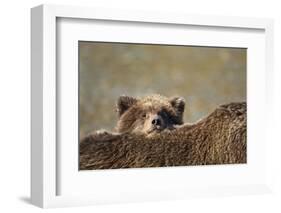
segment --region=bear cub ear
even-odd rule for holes
[[[178,115],[182,115],[184,111],[185,107],[185,102],[184,98],[180,97],[172,97],[170,100],[171,105],[173,106],[178,114]]]
[[[120,116],[133,105],[137,102],[137,99],[135,98],[123,95],[119,97],[117,103],[117,111],[119,116]]]

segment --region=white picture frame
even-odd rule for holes
[[[69,206],[99,204],[97,203],[135,202],[146,200],[160,200],[204,196],[263,193],[271,191],[271,167],[269,158],[270,144],[270,137],[272,112],[273,70],[273,21],[269,19],[246,18],[236,17],[226,17],[165,13],[156,13],[144,11],[128,11],[67,6],[42,5],[31,9],[31,28],[32,84],[32,111],[31,126],[32,131],[31,152],[31,199],[32,203],[43,208]],[[260,69],[260,76],[254,79],[248,75],[255,86],[248,88],[251,95],[251,103],[258,105],[249,112],[250,118],[262,113],[261,120],[264,126],[257,126],[258,138],[263,138],[260,148],[248,147],[263,155],[262,160],[263,167],[256,170],[262,177],[250,182],[250,178],[254,177],[256,173],[249,174],[245,179],[230,185],[232,180],[216,186],[210,185],[200,186],[199,182],[193,184],[193,188],[188,186],[180,188],[175,185],[160,189],[165,183],[159,183],[158,188],[145,189],[141,192],[137,188],[130,191],[123,191],[119,188],[112,192],[105,190],[102,194],[101,189],[97,189],[96,195],[84,194],[83,190],[77,194],[60,194],[60,184],[64,184],[64,180],[60,176],[64,160],[61,160],[60,151],[63,145],[58,146],[58,106],[59,98],[58,91],[61,79],[57,78],[59,44],[58,43],[59,24],[60,19],[69,20],[91,20],[110,21],[122,25],[122,23],[140,23],[144,26],[150,24],[157,26],[165,26],[167,31],[171,31],[177,26],[193,26],[205,29],[219,30],[231,32],[238,31],[260,32],[261,34],[252,46],[257,44],[261,47],[259,55],[252,54],[249,59],[251,62],[250,69]],[[140,170],[123,171],[121,177],[118,172],[111,173],[115,178],[120,176],[119,180],[133,177],[137,175],[154,178],[156,169],[149,169],[145,174],[141,174]],[[89,181],[96,173],[90,173],[86,179],[76,179],[69,177],[70,182],[66,187],[71,191],[79,191],[77,184],[83,180]],[[163,175],[168,175],[171,180],[175,179],[179,172],[184,172],[185,167],[179,171],[173,169],[166,172],[157,171]],[[70,148],[71,152],[66,155],[77,159],[73,152],[78,151]],[[197,45],[208,45],[208,39],[204,42],[198,40]],[[250,119],[250,128],[254,129],[255,121]],[[121,34],[116,40],[127,41]],[[98,180],[102,182],[103,178],[101,174]],[[254,39],[244,38],[247,42]],[[223,168],[231,173],[232,169]],[[233,41],[238,34],[233,34]],[[221,38],[222,46],[226,46]],[[244,44],[234,42],[233,45]],[[264,86],[257,87],[261,82]],[[260,88],[255,93],[254,88]],[[71,171],[64,174],[71,175]],[[255,63],[256,56],[259,60]]]

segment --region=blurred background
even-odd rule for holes
[[[88,42],[83,42],[79,41],[79,54],[80,112],[80,138],[91,131],[101,129],[112,130],[116,124],[118,118],[115,109],[116,101],[120,95],[141,96],[157,93],[166,96],[179,96],[184,97],[186,101],[185,116],[185,122],[193,122],[205,116],[212,111],[219,105],[225,103],[246,100],[246,59],[247,53],[246,49],[234,48],[221,48],[186,46],[154,45]]]

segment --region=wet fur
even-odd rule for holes
[[[101,169],[132,168],[151,167],[183,166],[192,165],[227,164],[231,164],[246,163],[247,155],[246,157],[247,110],[245,101],[240,103],[232,103],[220,106],[210,115],[194,124],[185,124],[171,131],[166,131],[150,136],[143,134],[126,133],[114,134],[103,132],[91,134],[84,138],[80,143],[80,170]]]

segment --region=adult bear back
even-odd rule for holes
[[[80,143],[80,170],[103,169],[132,168],[159,167],[199,165],[224,164],[235,164],[246,163],[247,159],[247,109],[245,101],[237,103],[231,103],[220,106],[206,117],[193,124],[184,124],[173,130],[169,131],[165,131],[152,135],[128,133],[112,134],[107,132],[101,133],[93,133],[82,139]]]

